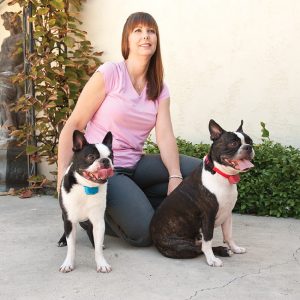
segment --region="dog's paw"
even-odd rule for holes
[[[100,273],[108,273],[112,271],[112,269],[110,265],[105,261],[105,259],[100,262],[102,263],[97,264],[97,272]]]
[[[233,253],[238,254],[242,254],[246,253],[246,248],[241,247],[237,246],[236,247],[232,247],[231,249]]]
[[[112,271],[112,269],[110,265],[108,264],[105,265],[97,266],[97,272],[100,273],[108,273]]]
[[[57,247],[63,247],[67,246],[67,242],[63,241],[59,241],[57,244]]]
[[[220,259],[215,257],[210,257],[212,258],[207,259],[207,262],[209,266],[218,267],[222,267],[223,265],[222,259],[221,261]]]
[[[68,273],[74,270],[74,263],[73,263],[66,261],[61,265],[61,267],[59,269],[60,272],[64,273]]]

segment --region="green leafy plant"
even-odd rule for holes
[[[284,146],[269,140],[265,140],[260,144],[255,146],[255,151],[256,155],[254,160],[255,168],[249,172],[242,175],[242,182],[238,185],[239,193],[239,199],[235,208],[236,212],[281,217],[293,217],[300,218],[300,150],[289,146]]]
[[[259,123],[261,124],[261,132],[262,140],[267,139],[269,139],[269,132],[266,128],[266,124],[263,122]]]
[[[262,132],[262,143],[254,145],[255,153],[254,163],[255,167],[248,172],[241,175],[241,180],[238,186],[239,196],[234,211],[240,213],[280,217],[291,217],[300,218],[300,150],[290,146],[284,146],[278,143],[271,141],[269,137],[269,132],[266,128],[265,123],[261,122]],[[209,149],[210,145],[206,144],[194,144],[177,137],[177,142],[180,153],[199,158],[203,158]],[[153,142],[149,140],[146,144],[145,153],[159,153],[157,145]]]
[[[176,140],[179,151],[179,153],[194,157],[196,157],[202,159],[208,152],[210,145],[202,143],[198,144],[194,144],[179,137],[177,137]],[[151,138],[149,138],[146,142],[144,148],[145,152],[151,154],[155,154],[159,153],[159,149],[156,143],[151,140]]]
[[[32,8],[32,16],[27,20],[33,27],[34,50],[32,54],[28,51],[29,43],[26,44],[26,60],[29,64],[29,74],[21,73],[14,79],[19,83],[24,83],[26,79],[34,83],[35,90],[33,95],[24,95],[18,101],[14,111],[27,113],[34,109],[35,123],[26,123],[17,130],[13,131],[12,135],[16,137],[21,144],[26,144],[34,134],[36,138],[36,144],[27,145],[26,151],[33,161],[38,162],[43,156],[49,164],[57,163],[57,145],[60,132],[64,124],[71,113],[77,101],[79,95],[83,87],[100,62],[99,57],[101,53],[94,52],[90,42],[86,38],[86,33],[79,28],[80,23],[78,16],[83,0],[13,0],[8,4],[13,5],[17,3],[25,10],[30,4]],[[27,40],[30,38],[27,31]]]

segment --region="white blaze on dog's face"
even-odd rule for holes
[[[112,154],[110,149],[105,145],[101,143],[102,144],[95,144],[96,147],[100,155],[100,162],[102,158],[103,159],[108,159],[112,165],[111,158],[111,154]]]
[[[255,154],[255,152],[252,146],[253,144],[252,140],[247,136],[248,137],[248,141],[246,143],[246,137],[244,133],[237,132],[233,132],[241,139],[241,145],[237,154],[237,160],[238,158],[238,157],[242,157],[246,155],[242,152],[249,152],[249,160],[251,160],[254,158]]]
[[[87,158],[87,159],[91,161],[92,163],[86,170],[90,172],[95,172],[97,169],[102,168],[107,168],[112,167],[111,155],[111,151],[110,150],[106,145],[102,144],[95,144],[95,148],[97,149],[98,153],[99,154],[95,156],[95,154],[89,154]]]
[[[235,132],[232,134],[235,134],[240,140],[240,147],[239,147],[237,152],[236,153],[232,158],[233,159],[229,159],[229,163],[235,168],[233,169],[239,170],[239,172],[245,172],[247,171],[254,166],[251,162],[251,161],[254,157],[255,153],[253,147],[253,143],[250,137],[244,133],[242,132]]]

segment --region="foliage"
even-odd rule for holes
[[[255,168],[249,172],[244,174],[241,182],[238,187],[239,191],[239,198],[235,210],[239,212],[244,213],[282,217],[293,217],[300,218],[300,151],[290,146],[287,147],[269,140],[263,140],[263,142],[255,147],[255,151],[256,155],[254,160]]]
[[[86,33],[78,28],[81,23],[77,17],[83,0],[13,0],[8,4],[12,5],[18,3],[24,10],[31,2],[32,8],[32,17],[27,20],[33,27],[34,51],[30,54],[28,42],[25,49],[26,59],[30,66],[28,74],[21,73],[15,78],[15,82],[24,83],[26,79],[34,83],[34,95],[26,94],[19,99],[15,108],[17,112],[24,112],[28,113],[33,109],[35,117],[35,124],[28,123],[13,131],[12,135],[16,137],[21,144],[25,144],[30,141],[32,136],[36,135],[36,143],[27,146],[26,151],[33,161],[39,162],[42,156],[51,164],[56,163],[57,159],[57,147],[59,134],[65,122],[71,113],[82,89],[89,77],[100,63],[98,57],[102,54],[94,52],[90,42],[86,38]]]
[[[254,145],[255,155],[254,162],[255,168],[241,175],[241,180],[238,185],[239,197],[236,205],[234,211],[240,213],[281,217],[291,217],[300,218],[300,150],[289,146],[284,146],[269,139],[269,132],[262,121],[262,143]],[[177,142],[180,153],[199,158],[202,158],[208,152],[210,145],[206,144],[194,144],[177,137]],[[145,152],[150,153],[159,153],[157,145],[151,141],[147,141]]]
[[[209,145],[207,144],[202,143],[198,144],[194,144],[179,137],[176,138],[178,148],[180,153],[183,154],[190,156],[199,158],[203,158],[208,152],[209,148]],[[144,149],[146,153],[150,153],[154,154],[159,153],[158,145],[149,138],[146,142],[145,145],[145,149]]]

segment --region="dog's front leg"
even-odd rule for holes
[[[95,259],[97,268],[97,272],[106,273],[111,272],[112,270],[111,266],[107,263],[103,255],[103,243],[104,239],[105,225],[104,218],[101,219],[103,220],[95,222],[92,222],[93,226],[93,232],[95,248]]]
[[[224,243],[225,243],[229,246],[230,250],[234,252],[234,253],[241,254],[246,252],[246,249],[242,247],[237,246],[232,237],[232,214],[230,214],[230,215],[221,226],[222,228],[223,237]]]
[[[61,272],[65,273],[70,272],[74,270],[75,254],[76,234],[76,223],[71,223],[70,221],[66,220],[65,222],[64,220],[65,234],[67,242],[67,255],[64,261],[59,270]]]
[[[219,258],[215,257],[215,256],[212,249],[212,242],[214,227],[214,217],[212,217],[205,220],[203,220],[202,227],[202,249],[201,249],[205,255],[208,265],[213,266],[219,267],[223,265],[223,263]]]

